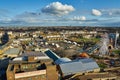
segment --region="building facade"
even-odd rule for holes
[[[51,77],[52,76],[48,75],[52,73],[48,72],[49,70],[49,66],[55,66],[50,63],[52,62],[46,62],[38,60],[38,61],[36,60],[35,62],[34,57],[27,57],[23,59],[25,60],[23,61],[10,61],[9,64],[8,68],[6,72],[7,76],[7,80],[58,80],[58,77],[57,72],[54,74],[52,75],[55,76],[55,79],[51,79]],[[53,71],[56,71],[56,68],[55,67],[51,69],[55,70]]]

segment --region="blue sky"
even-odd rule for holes
[[[120,0],[0,0],[0,26],[71,26],[109,26],[116,26],[120,27]]]

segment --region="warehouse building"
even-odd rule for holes
[[[99,66],[97,64],[93,59],[89,58],[84,58],[86,59],[79,59],[67,62],[60,64],[59,65],[59,69],[60,73],[62,76],[63,77],[70,75],[72,75],[78,73],[82,75],[83,74],[89,72],[99,72],[100,70]]]
[[[51,60],[48,61],[50,62],[45,63],[47,62],[43,62],[40,60],[35,60],[35,58],[31,56],[27,57],[29,56],[25,56],[21,61],[15,60],[15,59],[9,62],[9,65],[6,72],[7,76],[7,80],[58,80],[58,76],[56,68],[56,66],[51,64]],[[21,59],[20,57],[19,59]],[[52,73],[51,71],[52,69]],[[53,77],[54,75],[54,79]]]
[[[88,72],[99,72],[100,70],[100,69],[98,65],[95,61],[96,60],[94,60],[91,58],[80,58],[73,60],[68,59],[70,58],[61,58],[55,54],[55,53],[50,50],[46,50],[45,52],[52,60],[53,58],[54,63],[56,64],[59,71],[59,74],[63,77],[71,75],[78,73],[82,74],[81,75]]]
[[[54,62],[57,66],[58,65],[64,63],[71,61],[69,58],[60,58],[58,59]]]

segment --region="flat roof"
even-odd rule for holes
[[[38,63],[39,65],[39,60],[37,61],[32,62],[24,61],[9,61],[9,64],[21,64],[19,63],[26,64],[34,64]]]
[[[14,54],[18,55],[20,53],[20,49],[18,48],[10,48],[4,52],[4,54],[9,55],[9,54],[12,55],[16,55]]]
[[[20,55],[18,55],[22,57],[23,56],[48,56],[42,52],[38,51],[26,51]]]
[[[35,59],[33,60],[44,60],[51,59],[47,56],[38,56],[33,58]],[[24,58],[22,57],[17,57],[12,60],[14,61],[24,61]]]

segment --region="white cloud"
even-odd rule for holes
[[[111,12],[109,12],[109,14],[111,17],[113,13]]]
[[[13,20],[10,18],[2,18],[1,20],[0,18],[0,22],[7,23],[11,22]]]
[[[92,14],[96,16],[101,16],[102,15],[101,11],[100,11],[96,9],[92,9]]]
[[[44,13],[55,15],[60,16],[65,15],[75,10],[73,6],[71,5],[63,4],[59,2],[54,2],[50,4],[43,8],[42,11]]]
[[[110,17],[113,16],[111,17],[116,17],[120,16],[120,9],[102,9],[101,11],[105,14],[105,16]]]
[[[86,17],[84,16],[75,16],[74,15],[73,20],[79,20],[77,21],[81,20],[79,21],[85,21],[86,19]]]
[[[13,21],[26,22],[31,23],[35,23],[39,22],[40,13],[34,12],[24,12],[24,13],[17,15],[12,19]]]
[[[30,17],[39,17],[40,15],[40,13],[34,12],[24,12],[24,13],[17,15],[16,16],[16,17],[20,18],[24,18],[27,17],[25,18]]]

